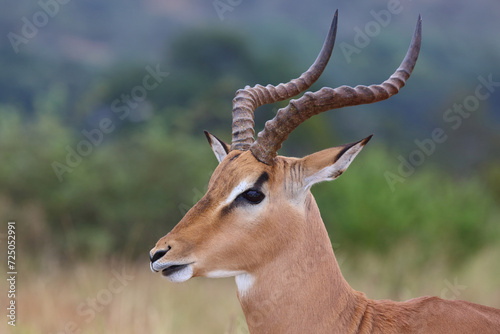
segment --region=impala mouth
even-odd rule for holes
[[[189,280],[193,276],[194,270],[193,266],[192,266],[194,262],[187,263],[183,264],[159,264],[155,262],[151,264],[151,269],[155,272],[161,272],[162,276],[166,278],[172,282],[183,282]]]
[[[173,265],[166,268],[161,271],[162,275],[162,276],[167,277],[171,275],[184,269],[190,265],[191,264],[184,264],[182,265]]]

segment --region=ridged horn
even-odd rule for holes
[[[296,127],[314,115],[333,109],[351,106],[373,103],[384,100],[398,93],[410,76],[414,68],[419,54],[421,43],[421,29],[422,23],[421,16],[419,16],[413,37],[406,55],[400,66],[390,78],[379,85],[361,86],[354,87],[342,86],[334,89],[326,87],[316,92],[307,92],[300,98],[296,100],[291,100],[288,106],[279,110],[274,118],[266,123],[263,131],[259,133],[256,141],[251,145],[250,150],[259,161],[271,165],[282,144]]]
[[[232,119],[232,143],[231,150],[248,150],[254,142],[254,112],[260,106],[285,100],[295,96],[306,90],[320,77],[330,58],[334,46],[337,28],[337,23],[338,11],[336,11],[328,34],[321,50],[317,58],[311,67],[298,78],[294,79],[287,83],[282,83],[276,86],[268,85],[265,87],[258,85],[251,87],[247,86],[243,89],[238,90],[233,100]]]

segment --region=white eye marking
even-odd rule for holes
[[[233,202],[236,198],[239,195],[245,191],[250,187],[250,185],[246,180],[244,181],[243,181],[234,188],[224,202],[222,202],[222,205],[225,206]]]
[[[254,281],[255,280],[253,276],[247,273],[242,273],[244,274],[237,275],[235,278],[236,283],[240,297],[242,297],[246,295],[249,291],[253,285]]]

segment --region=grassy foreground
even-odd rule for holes
[[[180,284],[173,284],[150,272],[147,261],[143,263],[81,264],[66,268],[57,267],[50,270],[50,264],[35,272],[27,268],[18,272],[18,322],[15,328],[6,325],[6,321],[2,321],[0,332],[5,333],[47,334],[72,333],[127,333],[224,334],[239,334],[248,332],[236,295],[234,279],[196,279]],[[412,262],[415,252],[402,247],[383,259],[366,254],[354,259],[345,257],[340,249],[336,252],[345,277],[354,288],[365,292],[371,298],[380,299],[387,298],[403,300],[422,295],[435,295],[450,299],[463,299],[500,308],[500,265],[498,261],[500,254],[500,247],[483,251],[466,263],[461,269],[450,272],[445,264],[436,260],[417,269]]]

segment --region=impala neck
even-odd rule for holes
[[[364,294],[354,291],[343,278],[333,252],[329,237],[312,194],[309,194],[306,203],[305,222],[284,222],[291,224],[298,224],[301,233],[292,240],[287,240],[285,247],[273,261],[262,266],[253,273],[241,275],[235,279],[238,285],[238,297],[244,312],[249,329],[252,334],[263,333],[322,333],[328,330],[329,333],[345,333],[356,332],[367,304]]]

